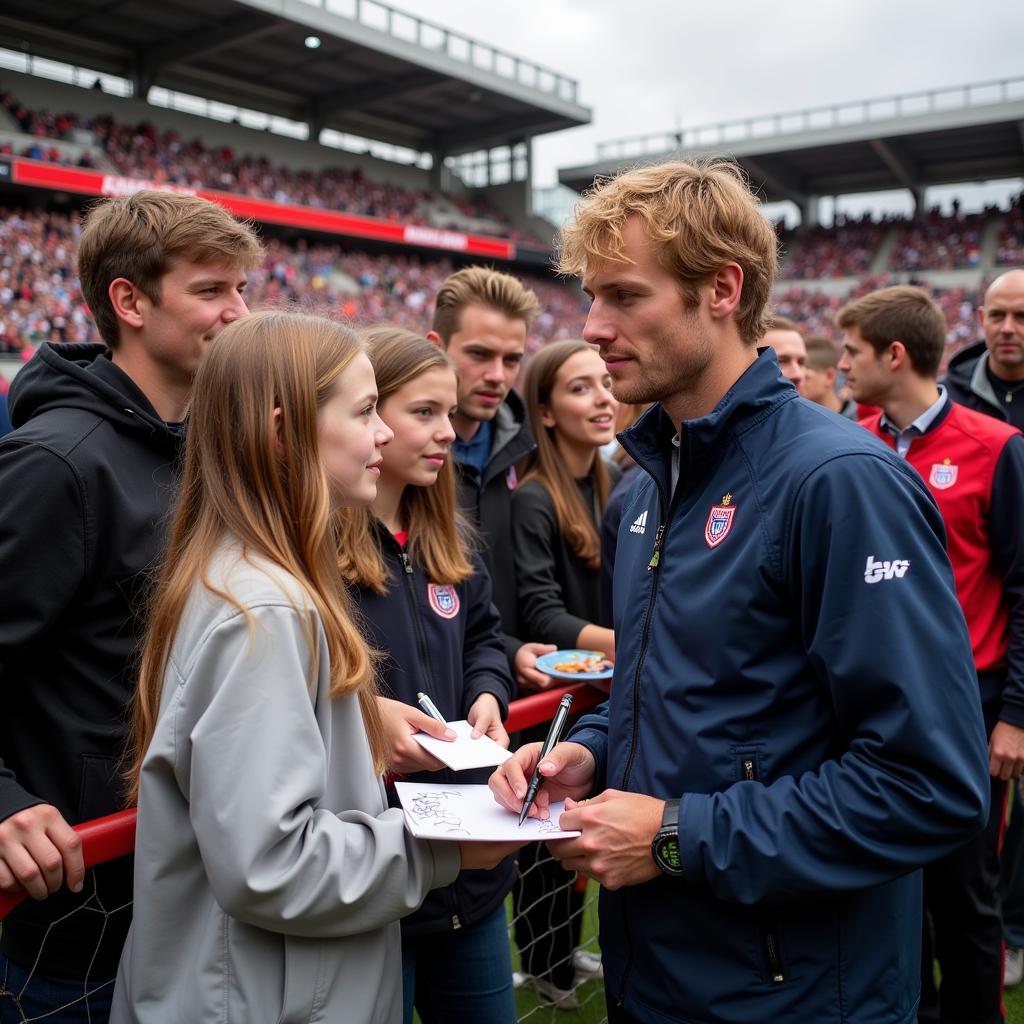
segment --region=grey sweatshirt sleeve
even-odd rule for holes
[[[250,608],[252,626],[238,613],[207,630],[169,707],[174,768],[213,894],[224,911],[242,921],[282,933],[311,937],[351,936],[383,926],[416,909],[429,889],[449,883],[458,872],[460,857],[457,843],[425,843],[406,833],[402,811],[382,809],[357,696],[327,696],[326,649],[318,623],[288,605],[262,604]],[[320,681],[310,685],[310,640],[318,637]],[[331,806],[340,792],[359,795],[362,810]]]

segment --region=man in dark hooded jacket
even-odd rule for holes
[[[5,704],[0,723],[0,889],[32,896],[6,919],[0,938],[0,1023],[45,1015],[48,1021],[106,1020],[114,976],[130,916],[132,865],[126,858],[86,873],[73,824],[117,811],[125,806],[119,772],[147,574],[158,558],[163,538],[162,525],[175,489],[181,430],[192,381],[206,348],[221,328],[246,312],[241,290],[263,250],[251,230],[214,204],[187,195],[143,192],[96,205],[87,219],[78,251],[82,288],[105,344],[45,345],[17,376],[10,393],[13,431],[0,441],[0,673]]]

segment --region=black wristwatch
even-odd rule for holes
[[[651,844],[653,859],[662,873],[672,877],[683,877],[683,872],[679,847],[678,821],[680,800],[676,799],[666,800],[661,826]]]

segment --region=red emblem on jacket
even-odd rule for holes
[[[705,540],[709,548],[715,548],[725,540],[732,528],[737,507],[731,504],[732,500],[731,494],[725,494],[721,504],[712,506],[705,527]]]
[[[451,585],[440,585],[433,583],[428,583],[428,599],[431,607],[441,618],[452,619],[459,613],[460,603],[456,588]]]

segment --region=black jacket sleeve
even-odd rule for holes
[[[512,541],[515,553],[520,612],[525,632],[530,639],[553,644],[562,649],[575,648],[581,630],[589,623],[584,619],[569,613],[565,604],[561,585],[556,575],[555,550],[560,537],[559,527],[552,502],[545,489],[532,480],[513,493]]]
[[[86,508],[78,477],[62,458],[38,444],[19,444],[12,434],[0,448],[0,650],[0,689],[10,692],[21,684],[16,665],[37,645],[45,642],[71,603],[86,574]],[[0,821],[22,809],[45,801],[22,788],[3,762],[4,751],[0,748]]]
[[[989,516],[989,532],[993,563],[1003,580],[1004,592],[1009,614],[1009,635],[1006,676],[1000,719],[1012,725],[1024,727],[1024,532],[1021,528],[1021,516],[1024,511],[1024,436],[1018,435],[1010,439],[1004,447],[994,470]]]
[[[492,693],[499,702],[503,721],[507,716],[509,703],[514,693],[514,684],[510,673],[505,644],[506,640],[501,630],[501,620],[492,598],[491,580],[482,559],[475,553],[471,556],[476,573],[462,585],[468,608],[463,653],[463,716],[467,714],[474,701],[483,693]]]

